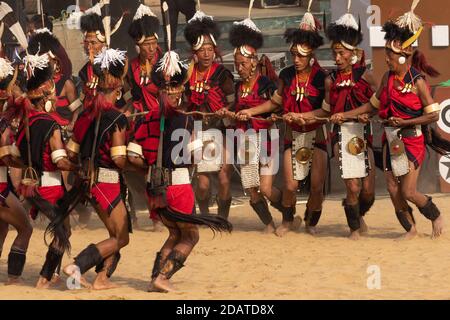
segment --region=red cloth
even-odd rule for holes
[[[120,183],[96,183],[90,191],[93,200],[99,205],[101,209],[111,215],[112,210],[117,206],[121,199],[121,192]]]
[[[56,202],[64,196],[64,189],[62,185],[58,186],[40,187],[38,187],[38,191],[42,198],[54,205],[56,204]]]
[[[144,157],[148,165],[154,164],[156,162],[159,143],[160,133],[160,117],[159,110],[152,110],[142,118],[137,121],[135,128],[134,139],[138,144],[142,146]]]
[[[189,215],[193,214],[195,202],[194,192],[191,184],[186,184],[184,185],[180,185],[168,186],[166,190],[166,203],[168,208],[172,211],[183,214]],[[148,198],[153,200],[153,202],[162,203],[161,199],[156,199],[147,194]],[[152,211],[150,216],[152,217]]]
[[[354,66],[351,73],[347,75],[337,71],[332,73],[332,77],[333,82],[330,89],[330,99],[331,113],[333,114],[352,110],[361,106],[369,101],[374,92],[368,82],[362,78],[362,76],[367,68],[359,66]],[[337,85],[345,80],[351,80],[354,82],[354,86],[347,86],[341,87]]]
[[[418,95],[412,92],[408,93],[402,93],[395,85],[395,75],[390,72],[387,85],[382,90],[380,98],[380,104],[379,115],[381,119],[386,119],[392,116],[404,119],[410,119],[418,117],[423,114],[423,105]],[[422,164],[424,160],[426,152],[425,140],[423,135],[416,137],[412,137],[402,138],[408,158],[414,164],[416,168]],[[420,72],[413,68],[411,68],[411,74],[407,74],[403,80],[404,84],[411,83],[413,84],[415,80],[422,78]],[[382,139],[384,145],[386,142],[386,137],[384,133]]]
[[[317,63],[313,65],[306,88],[307,97],[306,95],[302,101],[296,101],[296,91],[297,81],[295,68],[291,67],[285,70],[280,76],[284,83],[284,89],[282,94],[284,111],[285,114],[291,112],[300,113],[309,112],[321,108],[324,94],[324,71]],[[301,126],[294,124],[290,125],[296,132],[309,132],[322,125],[318,123],[316,124]],[[322,88],[319,88],[314,85],[316,76],[323,78],[323,81],[319,81]]]
[[[260,95],[260,91],[261,81],[262,76],[259,76],[254,85],[250,94],[245,97],[240,96],[242,92],[241,87],[242,82],[239,82],[237,86],[237,98],[235,106],[235,111],[238,112],[242,110],[253,108],[258,106],[269,100],[272,92],[266,92],[262,93],[265,95]],[[258,132],[261,129],[267,129],[271,127],[272,123],[267,121],[261,121],[253,119],[249,121],[236,121],[236,129],[241,129],[245,131],[251,126],[251,128]]]
[[[139,57],[137,57],[131,61],[131,65],[132,75],[134,80],[136,84],[140,89],[143,97],[139,100],[133,102],[134,108],[140,112],[147,110],[151,111],[152,110],[159,110],[159,105],[157,97],[159,89],[150,79],[148,84],[140,84],[140,72],[141,70]],[[158,53],[156,56],[156,61],[160,58]]]
[[[220,86],[220,84],[215,78],[220,71],[225,67],[215,62],[214,61],[209,72],[210,76],[207,82],[204,87],[204,92],[199,93],[194,90],[190,90],[186,93],[190,103],[190,110],[195,110],[205,112],[214,112],[226,106],[227,104],[225,95]],[[195,65],[193,72],[189,80],[189,87],[194,88],[196,83],[197,65]]]
[[[6,206],[5,201],[6,203],[6,198],[8,197],[9,193],[10,189],[9,191],[8,183],[6,182],[4,183],[0,183],[0,205]]]

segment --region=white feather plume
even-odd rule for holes
[[[175,52],[173,51],[169,51],[165,53],[163,57],[158,64],[156,71],[157,72],[162,72],[166,75],[172,77],[177,74],[180,74],[182,71],[180,65],[179,59],[179,55]]]
[[[303,30],[310,30],[315,31],[316,29],[316,25],[314,17],[311,12],[309,12],[309,11],[305,13],[300,23],[300,24],[299,28]]]
[[[97,4],[92,7],[88,9],[83,13],[88,14],[98,14],[96,15],[101,16],[101,9],[103,6],[104,5],[102,1],[101,1],[97,3]]]
[[[190,23],[197,20],[202,21],[204,20],[202,19],[209,19],[213,20],[213,16],[206,15],[203,11],[198,10],[195,14],[188,22],[189,23]]]
[[[350,13],[347,13],[342,16],[335,22],[337,25],[341,25],[345,26],[349,28],[354,28],[352,29],[358,30],[359,28],[358,24],[354,16]]]
[[[102,70],[103,69],[109,69],[111,65],[115,66],[120,63],[120,64],[125,65],[126,55],[126,51],[118,50],[119,49],[114,49],[108,48],[110,49],[103,48],[101,52],[94,57],[94,64],[100,64]]]
[[[414,10],[417,6],[420,0],[414,0],[412,3],[411,10],[408,12],[399,17],[396,21],[396,23],[399,27],[404,28],[408,28],[411,32],[416,33],[422,25],[422,21],[414,12]]]
[[[2,80],[6,78],[10,75],[13,75],[14,73],[14,68],[9,60],[2,58],[0,58],[0,80]]]
[[[34,30],[34,33],[38,34],[47,33],[51,35],[52,35],[52,33],[48,28],[44,27],[45,28],[41,28]]]
[[[251,12],[254,4],[254,0],[250,0],[250,2],[248,12],[248,19],[251,19]]]
[[[141,3],[137,10],[135,16],[133,17],[133,21],[136,20],[140,19],[145,16],[151,16],[156,17],[156,15],[152,12],[151,8]]]
[[[34,72],[36,68],[42,70],[47,67],[49,63],[49,59],[47,54],[39,55],[39,51],[38,53],[34,55],[28,54],[24,57],[23,61],[25,66],[25,70],[29,71],[28,75],[30,76],[30,75],[34,76]]]
[[[236,21],[232,24],[237,25],[243,25],[259,33],[261,33],[261,31],[256,25],[250,18],[247,18],[243,20],[238,22]]]

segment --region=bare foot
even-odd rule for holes
[[[8,276],[8,280],[5,283],[5,285],[19,285],[23,284],[23,280],[20,278],[22,277]]]
[[[274,223],[273,221],[270,223],[264,228],[263,233],[264,234],[271,234],[275,232],[276,230],[276,228]]]
[[[39,289],[49,289],[51,285],[51,282],[41,276],[40,276],[36,285],[36,288]]]
[[[51,280],[52,285],[53,284],[59,284],[61,282],[61,278],[59,274],[55,273],[54,274]]]
[[[305,229],[306,233],[311,235],[314,236],[317,234],[317,231],[315,226],[308,226],[306,223],[305,225]]]
[[[396,239],[397,241],[410,240],[414,238],[418,235],[417,231],[415,227],[412,227],[410,231],[404,234],[397,239]]]
[[[360,239],[360,235],[359,230],[355,230],[357,231],[352,231],[349,237],[348,238],[352,240],[358,240]]]
[[[282,237],[287,233],[292,230],[292,226],[293,222],[284,222],[277,228],[276,229],[275,234],[280,237]]]
[[[157,292],[166,293],[169,291],[163,290],[161,289],[156,287],[154,284],[154,279],[152,279],[147,288],[147,292]]]
[[[437,219],[432,222],[432,239],[436,239],[440,237],[443,231],[444,225],[444,221],[442,215],[440,215]]]
[[[164,230],[164,226],[162,222],[160,221],[153,221],[153,231],[156,232],[162,232]]]
[[[300,216],[296,216],[296,218],[295,216],[292,224],[291,229],[292,230],[299,230],[301,226],[303,221],[301,217]]]
[[[368,233],[369,229],[363,217],[360,217],[360,227],[359,231],[361,235],[369,234]]]
[[[168,279],[164,278],[160,275],[153,281],[153,284],[154,288],[160,292],[166,292],[164,293],[171,292],[175,292],[176,290],[173,286]]]
[[[79,274],[79,268],[75,264],[71,264],[64,267],[63,271],[67,276],[77,278],[75,277],[79,276],[79,284],[84,287],[90,289],[92,288],[92,286],[83,276]],[[77,274],[78,272],[78,276]]]
[[[92,288],[95,290],[105,290],[112,289],[120,287],[120,286],[110,281],[109,278],[105,277],[106,278],[101,277],[97,277],[94,281]]]

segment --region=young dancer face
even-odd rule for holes
[[[99,41],[95,33],[91,32],[88,32],[85,37],[83,42],[84,46],[85,53],[90,57],[93,57],[98,54],[102,50],[105,45],[105,43]]]
[[[312,54],[305,56],[299,53],[295,46],[294,45],[291,49],[291,53],[293,58],[294,65],[297,72],[301,72],[308,68],[309,66],[310,61],[312,57]]]

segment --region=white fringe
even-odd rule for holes
[[[203,12],[199,10],[195,12],[195,15],[187,22],[190,23],[197,20],[202,21],[204,20],[202,19],[209,19],[213,20],[213,16],[209,16],[207,15]]]
[[[243,25],[256,32],[261,33],[261,31],[256,25],[250,18],[248,18],[238,22],[236,21],[232,24],[237,25]]]
[[[314,18],[312,14],[309,11],[305,13],[300,23],[300,29],[305,30],[310,30],[314,31],[316,30],[316,26]]]
[[[358,24],[354,16],[350,13],[346,13],[337,20],[336,23],[337,25],[341,25],[345,26],[349,28],[354,28],[352,29],[358,30],[359,28]]]
[[[140,4],[133,19],[133,21],[140,19],[145,16],[151,16],[156,17],[156,15],[152,12],[151,8],[143,4]]]
[[[166,75],[172,77],[177,74],[179,74],[182,72],[179,61],[179,56],[176,52],[172,51],[167,51],[164,55],[160,62],[158,64],[158,68],[157,66],[156,72],[163,72],[165,76]]]
[[[14,69],[12,66],[11,62],[6,59],[2,58],[0,58],[0,80],[2,80],[6,78],[10,75],[13,75],[14,73]]]
[[[101,69],[109,69],[111,65],[111,64],[115,66],[119,63],[123,65],[125,64],[126,56],[126,51],[124,51],[116,49],[109,49],[103,48],[103,49],[99,54],[94,57],[94,64],[96,64],[100,63],[101,67]]]
[[[36,55],[27,54],[24,58],[23,61],[25,65],[25,70],[30,71],[31,75],[34,76],[34,72],[36,68],[42,70],[47,67],[49,63],[49,59],[47,54],[39,55],[39,51]]]

